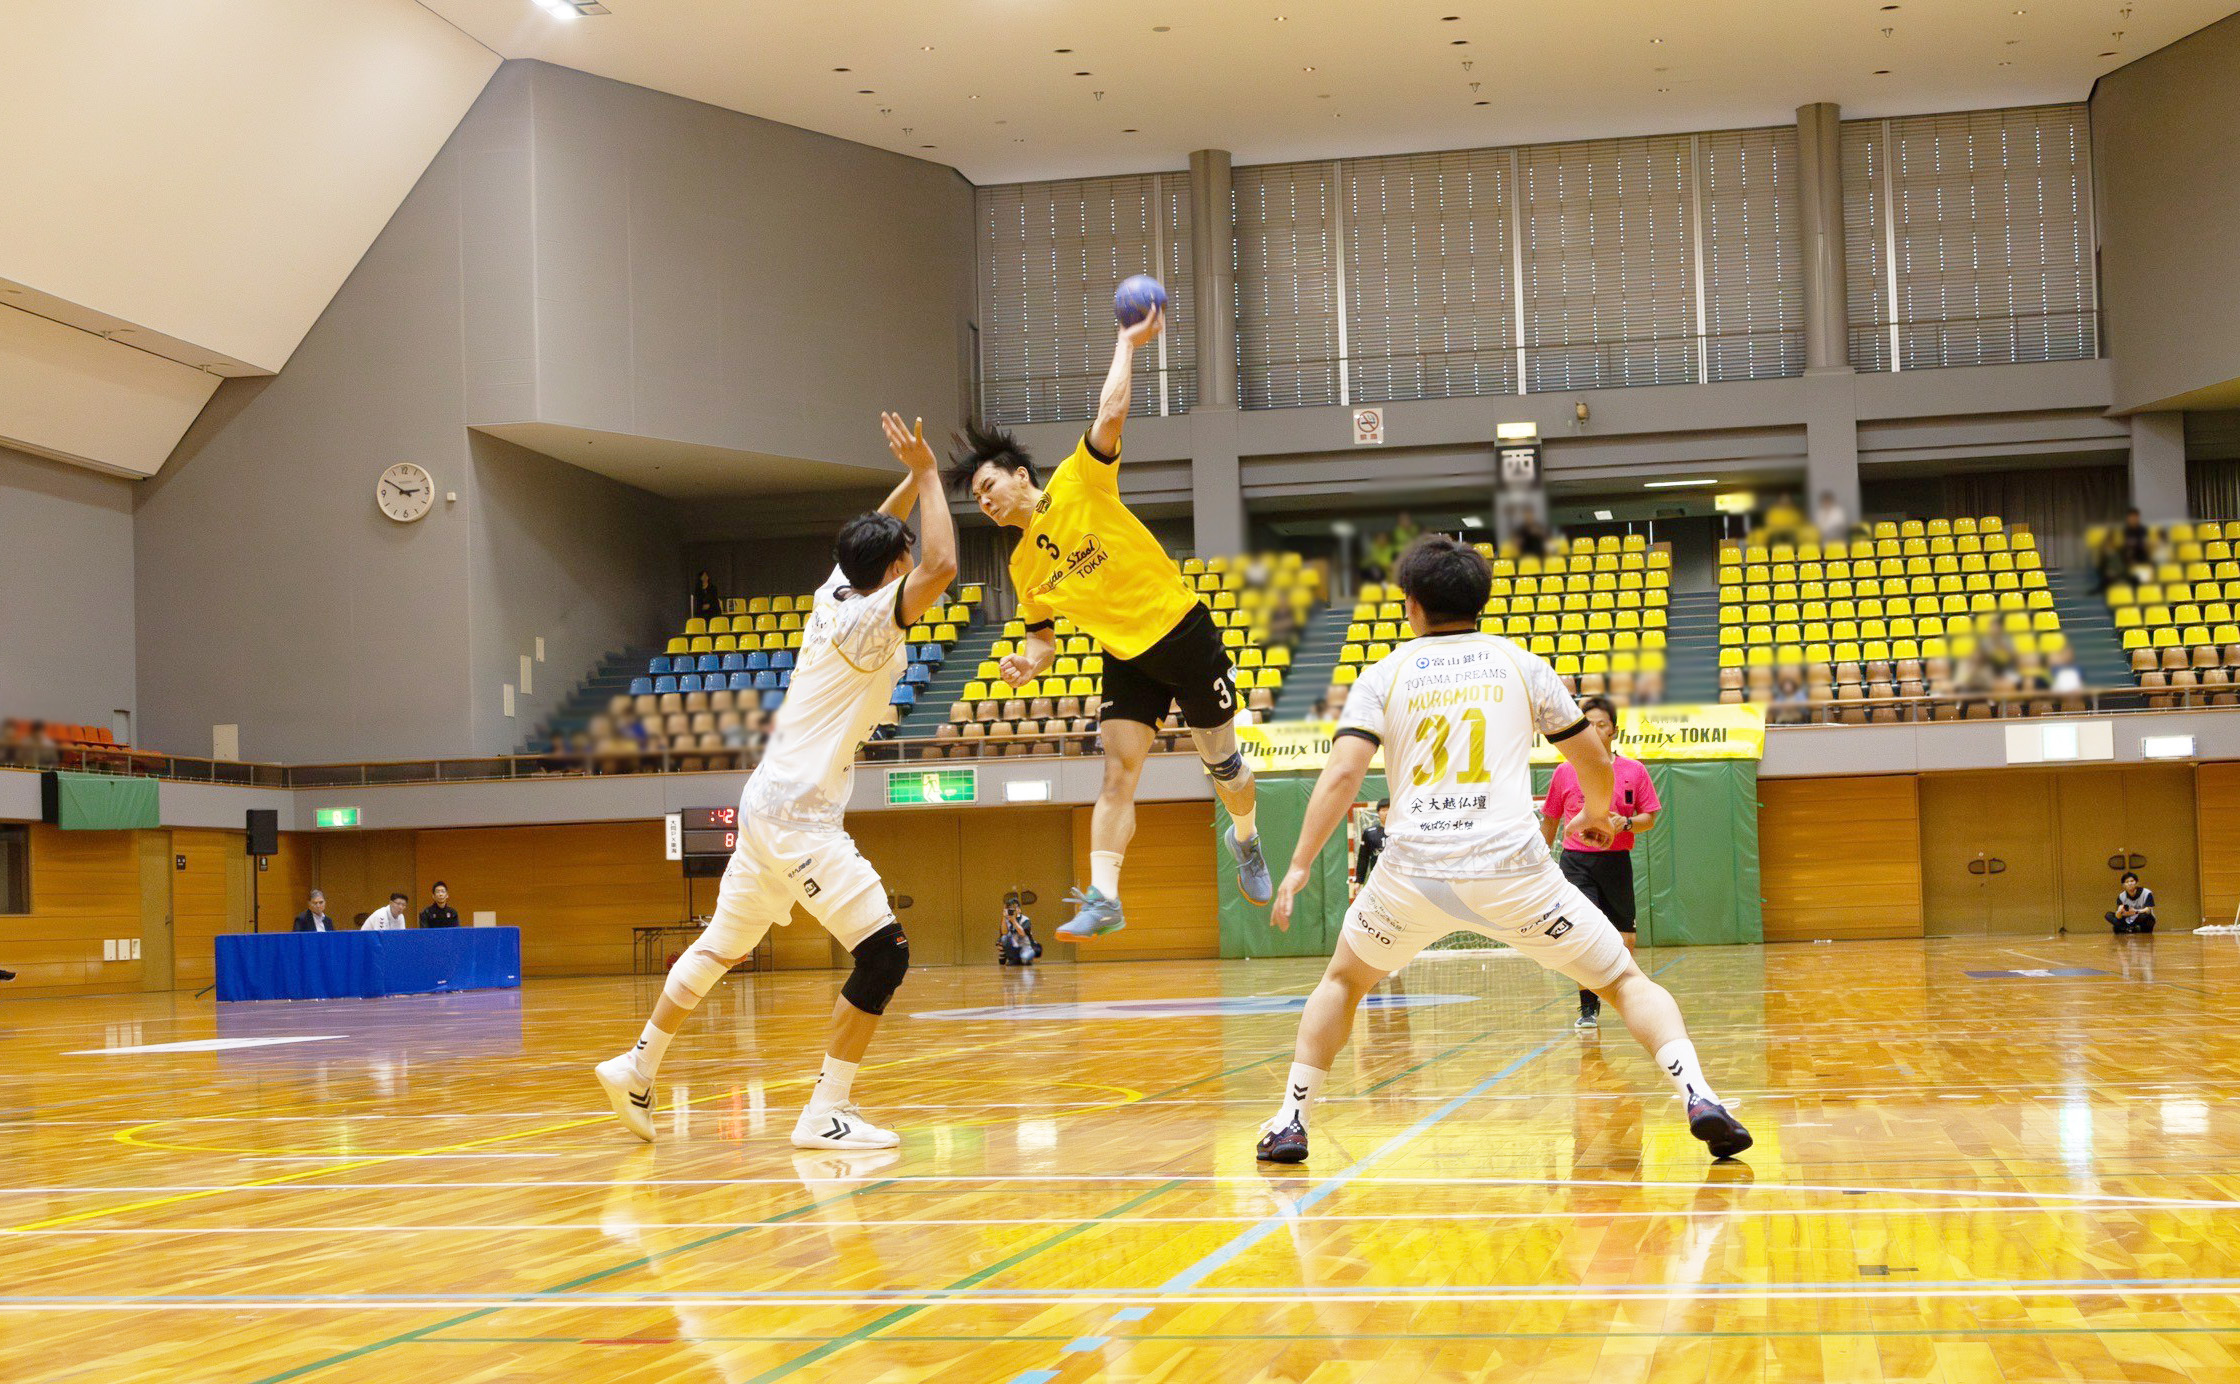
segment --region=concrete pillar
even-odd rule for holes
[[[1199,555],[1207,557],[1241,554],[1247,546],[1248,527],[1241,490],[1237,391],[1231,159],[1227,150],[1198,150],[1190,155],[1192,303],[1195,315],[1197,400],[1190,414],[1194,548]]]
[[[2149,523],[2175,522],[2190,519],[2184,435],[2184,413],[2177,411],[2135,413],[2130,416],[2131,444],[2129,471],[2131,502]]]
[[[1823,494],[1832,493],[1852,518],[1861,517],[1854,372],[1849,360],[1840,140],[1840,108],[1825,101],[1798,107],[1800,254],[1803,271],[1807,469],[1805,512],[1814,513]]]
[[[1806,368],[1813,369],[1848,366],[1848,325],[1839,106],[1822,101],[1798,107],[1800,246],[1803,271]]]

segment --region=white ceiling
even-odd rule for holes
[[[420,0],[505,57],[542,60],[954,166],[976,184],[1182,167],[1193,148],[1225,148],[1247,163],[1787,123],[1800,103],[1835,101],[1854,117],[2082,100],[2098,76],[2239,9],[2227,0],[1557,0],[827,0],[779,5],[746,0],[603,0],[611,13],[560,22],[529,0]]]
[[[699,501],[754,496],[785,496],[893,486],[903,471],[876,445],[866,449],[858,462],[832,462],[757,453],[666,439],[612,433],[559,424],[521,423],[484,426],[478,430],[528,449],[674,500]]]

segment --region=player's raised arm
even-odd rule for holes
[[[1360,787],[1379,748],[1376,742],[1362,735],[1340,734],[1333,746],[1329,759],[1312,792],[1288,872],[1276,893],[1271,921],[1279,931],[1288,931],[1297,893],[1308,884],[1312,864],[1358,797]]]
[[[914,500],[922,506],[920,561],[906,577],[900,603],[902,624],[914,623],[943,596],[958,571],[955,525],[943,492],[938,461],[923,436],[922,418],[913,426],[905,426],[898,414],[882,413],[882,424],[891,453],[905,466]],[[911,500],[903,500],[900,511],[881,509],[899,518],[907,518]]]
[[[1100,397],[1097,416],[1087,436],[1093,449],[1104,457],[1117,461],[1120,454],[1122,431],[1132,403],[1132,387],[1135,352],[1158,335],[1164,324],[1164,310],[1160,307],[1133,324],[1122,326],[1118,333],[1113,361]]]

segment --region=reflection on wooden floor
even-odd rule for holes
[[[607,1117],[588,1065],[627,1043],[655,992],[652,979],[535,982],[523,993],[219,1009],[178,995],[0,1003],[0,1380],[1257,1381],[2240,1380],[2240,938],[2180,935],[1701,949],[1643,954],[1688,1009],[1708,1071],[1760,1138],[1746,1165],[1714,1169],[1681,1125],[1664,1082],[1618,1027],[1576,1036],[1567,987],[1514,957],[1427,959],[1393,987],[1418,1002],[1366,1013],[1326,1092],[1307,1169],[1264,1174],[1250,1148],[1285,1071],[1295,1015],[1213,999],[1304,995],[1320,969],[1306,960],[916,972],[856,1086],[867,1113],[905,1132],[900,1155],[798,1155],[785,1144],[839,976],[787,974],[728,981],[671,1053],[657,1146],[635,1145]],[[1124,1017],[1062,1005],[1193,1000]],[[216,1039],[216,1050],[127,1050]]]

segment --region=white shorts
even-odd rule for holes
[[[788,924],[797,903],[850,950],[895,919],[880,878],[844,830],[801,828],[744,815],[738,841],[722,879],[714,917],[697,942],[727,960],[742,957],[758,945],[771,926]]]
[[[1453,931],[1465,929],[1507,944],[1591,990],[1609,984],[1625,970],[1629,957],[1623,938],[1606,916],[1552,862],[1534,872],[1469,880],[1450,880],[1405,876],[1387,864],[1376,870],[1348,910],[1342,933],[1354,953],[1366,963],[1388,973],[1400,970],[1426,946]]]

